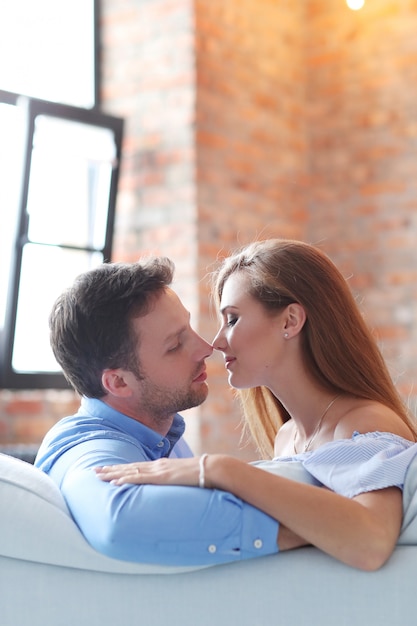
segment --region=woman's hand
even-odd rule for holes
[[[200,468],[199,457],[182,459],[172,459],[164,458],[153,461],[129,463],[95,468],[96,475],[102,480],[116,485],[131,484],[159,484],[174,485],[199,486]]]

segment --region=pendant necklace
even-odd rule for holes
[[[318,434],[321,428],[324,419],[326,415],[332,406],[340,396],[339,394],[333,398],[327,406],[322,414],[319,419],[316,427],[311,437],[308,442],[304,445],[303,453],[307,452]],[[298,429],[295,427],[293,443],[294,453],[298,454],[296,447],[296,439],[298,435]]]

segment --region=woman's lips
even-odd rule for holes
[[[233,357],[226,357],[225,360],[225,366],[228,370],[230,368],[231,364],[235,362],[236,359]]]

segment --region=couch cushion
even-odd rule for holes
[[[292,480],[318,486],[322,484],[316,480],[303,466],[302,462],[289,460],[282,461],[278,460],[266,460],[253,462],[252,465],[269,472],[286,478]]]
[[[168,574],[205,568],[201,567],[173,567],[131,563],[109,558],[96,552],[85,540],[68,512],[66,505],[58,488],[48,476],[30,464],[0,453],[0,500],[2,512],[0,519],[0,555],[11,558],[86,570],[114,573],[135,574]],[[410,465],[404,489],[404,520],[399,543],[406,544],[417,544],[417,459]],[[317,484],[314,478],[297,462],[286,463],[262,462],[254,464],[259,467],[297,481]]]
[[[15,487],[20,490],[27,491],[34,494],[65,512],[69,513],[63,497],[59,489],[44,472],[33,466],[29,463],[4,454],[0,453],[0,485],[8,484]]]
[[[410,464],[405,477],[403,496],[403,522],[400,537],[398,543],[404,545],[417,545],[417,456]]]
[[[417,457],[415,457],[409,466],[405,477],[403,495],[403,521],[398,543],[400,545],[417,545]],[[320,485],[320,483],[314,479],[304,467],[300,461],[281,461],[261,461],[254,463],[257,467],[289,479],[313,485]]]
[[[0,556],[66,567],[110,573],[137,574],[168,574],[205,568],[201,567],[175,567],[141,564],[122,561],[104,556],[93,549],[84,538],[69,513],[62,495],[55,483],[43,472],[29,463],[0,453],[0,505],[1,509],[0,524]]]

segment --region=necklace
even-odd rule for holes
[[[323,422],[324,418],[332,406],[340,396],[339,394],[334,397],[326,407],[319,419],[316,427],[311,437],[307,443],[304,446],[303,452],[305,453],[309,450],[312,443],[316,437],[320,430]],[[298,435],[298,430],[299,429],[295,428],[293,443],[294,453],[297,454],[296,443],[296,439]]]

